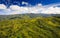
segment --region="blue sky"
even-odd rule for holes
[[[60,0],[22,0],[25,1],[33,5],[40,3],[42,3],[44,5],[55,3],[60,3]]]
[[[24,6],[26,5],[22,5],[22,3],[23,1],[28,3],[34,6],[35,5],[39,3],[44,4],[42,5],[46,5],[56,3],[60,3],[60,0],[0,0],[0,4],[2,4],[2,3],[8,6],[9,5],[14,4],[15,5]]]

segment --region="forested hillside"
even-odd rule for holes
[[[17,18],[11,18],[7,20],[1,20],[0,23],[0,38],[60,38],[60,18],[58,17],[52,17],[54,16],[50,17],[46,17],[46,18],[41,16],[39,17],[32,18],[28,16],[27,16],[20,18],[21,17]],[[0,19],[1,19],[1,18],[0,17]],[[7,18],[6,17],[6,19],[7,19]]]

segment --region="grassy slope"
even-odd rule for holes
[[[30,19],[31,18],[19,19],[18,18],[16,19],[8,20],[0,21],[0,38],[60,38],[60,18],[54,17],[50,17],[46,18],[42,17],[38,17],[34,18]]]

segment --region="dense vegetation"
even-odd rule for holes
[[[38,17],[32,18],[28,16],[25,16],[21,18],[20,17],[18,18],[11,18],[9,19],[5,18],[8,20],[1,20],[0,23],[0,38],[60,38],[60,18],[58,17],[45,17],[47,18],[43,17]]]

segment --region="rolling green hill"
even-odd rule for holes
[[[56,17],[51,16],[53,17],[46,17],[46,18],[41,16],[39,17],[32,18],[28,16],[25,16],[21,18],[19,17],[15,18],[17,17],[13,18],[9,18],[8,20],[1,20],[0,23],[0,38],[60,38],[60,18]],[[4,19],[3,17],[2,19]],[[1,19],[1,18],[0,17],[0,19]],[[6,17],[6,19],[7,19],[7,18]]]

